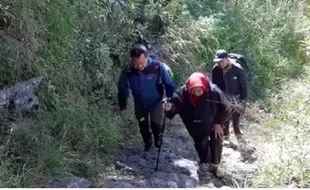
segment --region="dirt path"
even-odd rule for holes
[[[248,145],[247,146],[246,140],[242,143],[238,142],[234,137],[232,132],[231,142],[225,141],[224,144],[222,164],[226,172],[226,176],[220,179],[213,176],[210,181],[202,181],[198,175],[198,158],[192,141],[185,128],[178,118],[173,121],[174,122],[167,121],[167,129],[164,135],[164,142],[160,159],[159,168],[158,172],[154,172],[157,156],[157,151],[153,150],[146,156],[143,155],[141,144],[134,148],[126,150],[123,155],[121,160],[116,162],[112,170],[107,175],[106,179],[103,183],[103,187],[112,188],[129,188],[140,187],[151,188],[149,187],[163,188],[168,187],[172,188],[219,187],[228,186],[233,187],[237,184],[241,184],[246,183],[247,175],[255,170],[256,166],[255,150]],[[246,119],[243,123],[247,123]]]

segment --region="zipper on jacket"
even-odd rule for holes
[[[225,69],[223,69],[223,76],[225,84],[226,94],[228,94],[229,96],[227,81],[228,83],[227,78],[227,72],[231,69],[232,65],[227,65]],[[228,63],[231,64],[233,63]]]
[[[142,92],[141,94],[142,94],[141,98],[143,103],[143,106],[146,107],[143,97],[143,90],[144,90],[143,87],[144,78],[143,75],[143,71],[138,71],[140,80],[140,85],[139,83],[140,87],[140,92]]]
[[[225,85],[226,94],[230,94],[228,93],[227,80],[227,71],[223,70],[223,77]]]

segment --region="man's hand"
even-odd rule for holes
[[[222,125],[215,124],[215,138],[217,138],[222,139],[224,134],[223,130],[221,126]]]

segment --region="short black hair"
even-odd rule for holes
[[[131,58],[136,57],[136,58],[141,56],[143,53],[146,57],[148,55],[148,51],[146,47],[144,45],[140,44],[136,45],[130,50],[130,56]]]

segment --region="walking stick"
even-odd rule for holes
[[[162,145],[163,141],[163,136],[165,128],[166,113],[166,111],[164,111],[164,115],[162,127],[162,134],[160,138],[160,145],[158,150],[157,161],[155,169],[155,172],[159,171],[158,170],[159,159]]]

